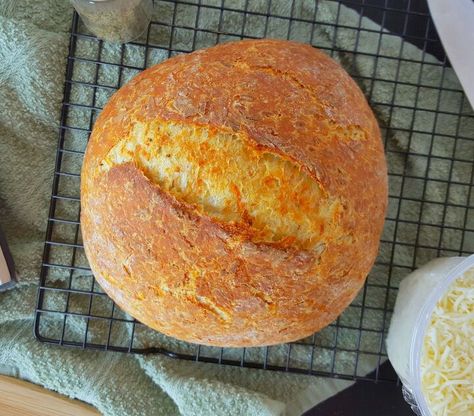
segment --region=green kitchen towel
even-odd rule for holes
[[[351,384],[346,381],[173,360],[160,355],[130,355],[73,350],[40,344],[32,336],[33,315],[54,166],[55,153],[72,9],[65,0],[0,0],[0,225],[6,234],[15,262],[20,285],[0,295],[0,372],[27,379],[69,396],[91,403],[105,415],[296,415]],[[333,1],[318,1],[316,26],[305,23],[315,15],[314,0],[298,1],[291,11],[291,2],[273,0],[271,13],[303,18],[289,26],[287,20],[274,18],[268,21],[268,36],[293,39],[329,48],[335,42],[340,51],[358,50],[358,55],[339,51],[333,56],[344,66],[360,76],[359,84],[371,97],[384,134],[388,155],[391,195],[388,218],[403,218],[406,222],[387,221],[382,240],[400,242],[392,252],[390,244],[382,243],[379,264],[419,265],[437,255],[438,242],[447,250],[474,251],[474,233],[463,234],[460,228],[474,229],[473,201],[468,201],[473,163],[461,162],[474,159],[474,119],[453,71],[436,65],[436,59],[387,32],[380,36],[380,26]],[[393,306],[396,291],[384,289],[388,271],[387,266],[376,266],[368,280],[382,287],[369,287],[363,294],[369,306],[381,307],[387,297],[389,306]],[[256,14],[247,16],[244,35],[262,36],[263,31],[267,0],[248,2]],[[158,345],[184,351],[190,346],[149,331],[137,332],[137,345]],[[153,64],[166,58],[166,52],[158,45],[168,45],[169,31],[151,32],[151,40],[157,47],[149,50],[148,63]],[[196,8],[185,4],[176,6],[176,25],[188,26],[197,23]],[[97,60],[97,44],[94,40],[78,39],[76,55],[86,59]],[[242,14],[229,12],[224,15],[222,32],[241,34]],[[215,9],[202,7],[198,23],[202,29],[219,30]],[[124,57],[129,66],[142,66],[145,50],[140,46],[126,45]],[[95,66],[76,62],[73,76],[75,80],[94,83]],[[71,108],[67,125],[88,129],[90,120],[88,112]],[[102,85],[117,85],[119,76],[114,66],[102,66],[97,76]],[[91,103],[90,89],[77,84],[71,91],[71,102],[87,105]],[[361,349],[378,352],[381,341],[378,333],[367,331],[361,339]],[[187,49],[193,41],[191,31],[175,30],[172,45],[177,49]],[[171,22],[174,3],[156,1],[156,19]],[[104,43],[101,59],[119,63],[122,46]],[[338,372],[350,374],[354,361],[353,354],[340,352],[337,358]],[[362,375],[376,367],[377,356],[361,355],[357,373]],[[85,322],[68,317],[67,337],[83,335]],[[68,137],[70,149],[83,150],[85,133],[70,131]],[[355,346],[357,335],[352,331],[340,332],[337,345]],[[364,326],[381,329],[381,315],[366,312]],[[340,322],[359,322],[358,308],[348,308]],[[196,40],[197,47],[209,46],[217,40],[205,31]],[[421,223],[417,259],[413,264],[413,246],[417,220]],[[408,270],[394,267],[390,284],[394,287]],[[96,92],[96,106],[102,106],[109,97],[106,89]],[[55,238],[70,242],[70,231],[58,226]],[[74,277],[80,285],[89,290],[91,276],[85,274]],[[78,160],[65,161],[64,169],[76,172],[80,166]],[[243,11],[245,1],[225,1],[228,7]],[[63,218],[73,218],[77,213],[66,207],[58,207]],[[89,328],[91,339],[100,339],[104,327]],[[319,366],[331,365],[332,356],[314,357]],[[59,273],[50,277],[59,288],[64,286],[64,275]],[[285,358],[284,347],[274,347],[276,363]],[[63,319],[46,321],[47,328],[54,332]],[[61,298],[44,299],[53,309],[60,306]],[[130,69],[122,74],[122,84],[137,72]],[[305,363],[309,358],[296,352],[293,359]],[[360,25],[368,30],[356,36],[352,28]],[[122,328],[114,337],[126,339],[127,328]],[[65,264],[69,261],[58,251],[56,261]],[[72,299],[70,307],[83,308],[81,301]],[[238,37],[222,34],[218,40],[227,41]],[[443,222],[451,227],[441,234],[439,225]],[[203,4],[221,5],[220,1],[202,0]],[[342,26],[336,29],[332,25],[337,15]],[[432,177],[424,188],[420,177]],[[72,184],[64,193],[73,194],[76,190]],[[455,184],[448,189],[445,182],[449,177]],[[386,56],[376,62],[374,53]],[[419,110],[411,109],[417,98]],[[421,206],[416,201],[422,199],[427,202]],[[376,77],[373,86],[367,79]],[[408,177],[402,182],[403,169]],[[465,117],[457,117],[460,108]],[[440,158],[426,158],[429,153]],[[405,203],[398,204],[401,194]],[[449,208],[441,210],[447,201]],[[456,162],[446,160],[455,156]]]

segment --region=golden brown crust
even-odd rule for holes
[[[343,69],[320,51],[299,43],[271,40],[231,43],[173,58],[142,73],[113,96],[96,123],[85,157],[82,179],[82,231],[87,255],[99,283],[121,307],[146,324],[166,334],[188,341],[220,346],[243,346],[266,345],[289,341],[307,336],[328,324],[348,305],[362,285],[376,255],[387,202],[387,183],[386,166],[377,123],[362,93]],[[120,164],[100,173],[100,165],[114,146],[129,135],[135,122],[148,123],[156,119],[243,133],[258,146],[289,158],[311,174],[328,196],[339,200],[343,208],[334,219],[338,226],[336,232],[326,237],[319,249],[307,251],[289,247],[253,242],[244,232],[200,214],[189,205],[166,193],[150,180],[132,163]]]

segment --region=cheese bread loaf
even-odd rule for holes
[[[387,171],[378,124],[359,87],[337,63],[315,48],[294,42],[274,40],[258,40],[229,43],[172,58],[141,73],[113,96],[96,121],[83,164],[81,191],[81,223],[86,253],[97,281],[119,306],[143,323],[167,335],[195,343],[220,346],[261,346],[296,340],[308,336],[330,323],[347,307],[362,286],[376,256],[387,203]]]

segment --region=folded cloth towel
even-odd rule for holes
[[[0,193],[0,225],[4,230],[15,260],[19,284],[12,290],[0,294],[0,372],[27,379],[69,396],[89,402],[106,415],[283,415],[296,415],[350,385],[347,381],[180,361],[157,355],[130,355],[73,350],[40,344],[32,336],[33,315],[54,164],[56,141],[72,9],[64,0],[0,0]],[[356,40],[353,29],[343,28],[361,26],[369,30],[358,35],[358,54],[339,52],[333,56],[361,77],[360,85],[371,96],[382,127],[390,126],[396,130],[384,129],[390,172],[424,177],[427,170],[436,178],[451,176],[458,184],[471,183],[470,172],[465,165],[433,164],[427,168],[426,157],[406,157],[407,152],[445,156],[459,155],[474,159],[474,127],[472,118],[455,116],[461,105],[466,115],[470,110],[461,93],[450,91],[460,87],[452,70],[429,64],[438,62],[413,46],[386,32],[380,37],[380,27],[349,9],[329,1],[319,1],[316,19],[323,23],[315,26],[295,21],[290,30],[280,18],[268,22],[269,37],[286,37],[288,32],[293,39],[329,47],[335,42],[341,51],[355,50]],[[468,205],[468,186],[459,186],[448,191],[442,182],[430,182],[423,194],[424,199]],[[427,204],[421,214],[410,204],[398,206],[398,199],[393,199],[388,216],[410,219],[423,214],[424,223],[438,225],[442,222],[437,205]],[[424,239],[440,239],[446,248],[464,245],[463,250],[474,249],[461,239],[462,232],[454,230],[439,237],[439,228],[433,227],[420,230]],[[419,181],[407,179],[401,184],[400,176],[391,176],[391,195],[417,199],[421,198]],[[400,246],[392,253],[389,246],[382,245],[380,261],[412,266],[413,248]],[[138,344],[158,343],[177,349],[187,347],[183,344],[148,332],[136,335]],[[76,54],[95,59],[97,42],[78,39]],[[292,15],[311,19],[314,14],[314,1],[297,2]],[[384,305],[386,291],[368,288],[365,293],[367,302],[374,306]],[[119,77],[114,67],[102,67],[98,79],[107,85],[116,85]],[[140,66],[145,48],[127,46],[126,58],[131,65]],[[248,16],[244,35],[262,35],[262,20]],[[181,5],[177,8],[177,21],[193,24],[195,8]],[[89,128],[89,114],[70,110],[68,123]],[[94,74],[87,65],[75,64],[75,79],[94,82]],[[413,241],[414,228],[400,222],[396,237],[398,241]],[[365,355],[360,358],[358,373],[367,373],[377,364],[376,356]],[[120,58],[121,46],[104,43],[103,56],[112,62]],[[199,21],[201,27],[216,29],[215,13],[203,9]],[[72,100],[91,105],[88,91],[78,86],[71,91]],[[338,358],[339,372],[350,371],[354,355],[341,352]],[[377,266],[369,279],[374,283],[386,284],[387,268]],[[174,47],[189,46],[189,32],[175,31]],[[156,1],[157,13],[162,21],[169,17],[171,3]],[[361,339],[365,349],[378,351],[381,339],[377,336]],[[71,334],[84,333],[83,321],[68,318]],[[239,34],[241,21],[230,17],[226,21],[226,31]],[[163,50],[153,49],[148,58],[149,65],[167,57]],[[289,2],[275,2],[275,14],[290,15]],[[357,335],[340,333],[338,342],[352,345]],[[394,222],[388,220],[384,240],[394,240]],[[367,325],[381,325],[380,315],[366,315]],[[371,54],[378,53],[396,58],[401,54],[405,60],[379,59],[377,63]],[[167,44],[166,33],[155,33],[155,45]],[[445,221],[456,222],[459,211],[445,211]],[[418,251],[417,261],[421,263],[437,253]],[[254,1],[251,6],[256,10],[266,11],[266,1]],[[71,143],[84,144],[84,138],[78,133],[71,133]],[[455,134],[468,138],[455,146],[449,136]],[[417,88],[416,83],[443,88],[441,100],[439,89]],[[349,321],[361,319],[349,310],[343,317]],[[109,95],[97,93],[97,105],[103,104]],[[323,22],[335,22],[337,15],[342,26],[337,29]],[[90,328],[90,337],[100,337],[100,328]],[[398,283],[402,273],[393,273],[392,287]],[[418,96],[419,111],[409,109],[414,100]],[[316,357],[324,364],[330,364],[332,357]],[[77,276],[87,287],[90,276]],[[433,115],[436,109],[445,109],[447,114]],[[389,294],[389,306],[394,302],[392,290]],[[405,82],[395,88],[395,79]],[[61,286],[63,276],[54,277]],[[236,8],[243,7],[239,2],[234,2]],[[381,81],[370,82],[374,76]],[[408,133],[413,127],[418,133]],[[222,34],[220,41],[229,39]],[[63,214],[77,215],[66,210]],[[129,79],[125,73],[122,83]],[[421,59],[428,64],[416,63]]]

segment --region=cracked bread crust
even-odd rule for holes
[[[147,325],[170,336],[196,343],[221,346],[259,346],[291,341],[308,336],[333,321],[358,293],[375,259],[387,204],[387,172],[378,125],[361,91],[341,67],[320,51],[300,43],[272,40],[258,40],[229,43],[170,59],[141,73],[112,97],[95,124],[83,165],[81,189],[81,220],[85,250],[97,280],[119,306]],[[227,204],[203,202],[197,180],[215,181],[229,169],[229,178],[237,175],[231,164],[215,177],[204,169],[188,184],[180,171],[174,184],[171,171],[161,172],[162,163],[150,164],[165,145],[155,126],[177,126],[186,134],[166,149],[183,147],[190,128],[195,135],[206,134],[210,142],[216,137],[242,138],[248,152],[236,155],[239,167],[254,161],[252,154],[270,155],[273,162],[271,183],[262,176],[262,187],[292,185],[288,172],[314,191],[313,210],[302,202],[291,206],[262,198],[262,202],[282,207],[268,221],[255,205],[259,200],[258,186],[247,192],[248,173],[243,169],[241,181],[235,181],[235,191],[225,193]],[[151,146],[147,151],[140,128],[151,129]],[[200,163],[187,152],[186,157],[193,175]],[[202,152],[204,165],[213,166],[210,153]],[[295,219],[288,227],[278,227],[290,217]]]

